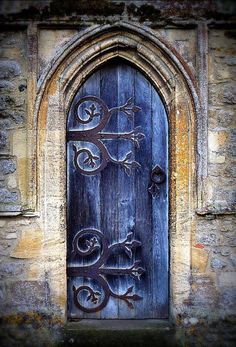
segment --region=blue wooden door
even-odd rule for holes
[[[79,89],[71,105],[67,125],[67,201],[68,247],[67,273],[68,281],[68,318],[73,319],[89,318],[106,319],[126,319],[167,318],[168,314],[168,123],[165,109],[156,89],[142,73],[122,60],[114,60],[93,73]]]

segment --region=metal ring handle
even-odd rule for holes
[[[166,175],[163,169],[158,165],[157,165],[152,169],[151,176],[151,184],[148,188],[148,190],[154,197],[159,195],[160,190],[159,186],[164,183],[166,179]]]

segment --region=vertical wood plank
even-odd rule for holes
[[[85,228],[96,228],[100,229],[100,174],[93,176],[83,175],[74,167],[73,160],[74,153],[72,147],[73,143],[77,148],[88,148],[94,153],[96,149],[94,145],[88,142],[75,141],[69,144],[69,153],[70,169],[73,174],[69,176],[69,189],[68,193],[69,197],[69,214],[71,218],[69,222],[70,228],[69,233],[70,253],[71,251],[71,246],[73,238],[78,231]],[[100,96],[100,72],[98,71],[92,75],[80,89],[73,103],[75,104],[79,99],[85,96],[90,95]],[[88,278],[82,278],[78,277],[71,280],[69,285],[71,288],[73,284],[77,287],[84,285],[90,285],[95,290],[99,290],[95,282]],[[70,129],[74,128],[82,130],[95,125],[94,124],[88,125],[75,125],[73,117],[70,117],[68,121]],[[77,265],[85,265],[95,260],[97,256],[92,254],[91,256],[77,260]],[[77,317],[82,318],[89,318],[91,314],[84,313],[73,306],[73,313],[76,312]],[[86,300],[87,296],[87,292],[83,292],[83,303],[86,307],[89,304]],[[85,105],[82,105],[80,109],[81,114],[85,113]],[[94,318],[100,318],[100,312],[94,314]],[[69,253],[67,257],[71,257]]]
[[[118,175],[117,166],[111,163],[109,163],[107,167],[101,172],[101,188],[100,192],[101,196],[101,230],[106,236],[110,244],[118,242],[118,223],[119,217],[117,205],[118,205],[118,198],[117,200],[118,189],[117,185],[118,181]],[[118,86],[117,82],[118,74],[118,67],[108,63],[101,71],[101,78],[100,82],[101,94],[101,98],[108,106],[110,108],[117,106],[118,98]],[[118,318],[118,304],[117,299],[110,297],[108,304],[101,312],[101,318],[107,319],[108,318]],[[112,140],[108,140],[103,142],[114,159],[117,159],[117,142]],[[117,115],[113,114],[110,120],[103,131],[110,132],[117,132]],[[118,277],[106,275],[107,278],[112,291],[116,292],[118,287]],[[111,267],[116,267],[116,255],[112,255],[108,260],[106,266]]]
[[[79,202],[85,206],[86,212],[83,218],[83,228],[91,228],[100,229],[100,173],[96,175],[88,176],[88,175],[83,177],[84,182],[83,191],[83,199]],[[88,79],[84,85],[83,90],[84,96],[91,95],[95,96],[100,97],[100,71],[97,71]],[[84,278],[84,285],[88,285],[95,291],[100,291],[100,286],[96,282],[89,278]],[[85,141],[84,146],[87,148],[95,155],[99,156],[99,152],[97,148],[91,143]],[[95,261],[99,254],[96,253],[84,258],[84,265],[88,265]],[[97,118],[83,127],[86,129],[94,127],[97,123]],[[87,292],[84,298],[84,305],[93,307],[95,305],[89,301],[87,301]],[[97,313],[93,313],[93,318],[100,318],[100,312],[95,312]],[[83,316],[85,318],[90,318],[92,313],[84,313]],[[83,114],[86,114],[85,110],[83,108]],[[91,105],[91,102],[88,104]]]
[[[122,166],[117,166],[118,176],[118,196],[119,202],[118,206],[119,214],[119,224],[118,228],[120,240],[125,240],[129,232],[135,232],[135,202],[134,187],[135,171],[131,168],[131,174],[129,177]],[[118,69],[118,105],[124,105],[130,97],[134,98],[134,71],[131,66],[124,64],[119,64]],[[134,121],[127,118],[127,117],[123,112],[119,112],[118,117],[118,131],[122,133],[128,132],[134,129]],[[130,140],[118,140],[118,157],[120,160],[125,158],[128,153],[134,151],[134,146]],[[128,307],[126,301],[118,299],[119,318],[135,318],[135,310]],[[130,276],[127,275],[119,277],[119,294],[121,295],[125,293],[127,289],[134,285],[134,278]],[[124,252],[119,255],[119,262],[116,264],[121,268],[127,268],[131,267],[134,261],[134,256],[131,260]],[[134,159],[134,155],[131,156],[130,162]]]
[[[160,191],[159,196],[153,198],[153,208],[152,212],[153,216],[153,265],[154,263],[153,272],[153,282],[154,286],[153,295],[153,308],[154,306],[153,318],[168,318],[168,159],[168,129],[167,116],[162,102],[156,90],[152,87],[152,120],[153,124],[152,129],[153,129],[152,136],[152,165],[153,167],[158,164],[166,173],[166,180],[160,187]]]
[[[85,213],[85,209],[81,208],[80,205],[83,200],[84,176],[80,177],[79,173],[76,169],[73,162],[73,158],[74,154],[73,149],[73,145],[80,145],[73,141],[67,143],[67,266],[83,265],[81,258],[79,263],[77,259],[73,259],[71,255],[72,253],[72,242],[76,232],[82,228],[81,222]],[[83,278],[75,278],[71,277],[73,278],[68,278],[67,284],[68,288],[68,314],[69,318],[83,318],[83,313],[76,308],[74,304],[73,297],[73,285],[78,286],[83,285]],[[83,85],[78,92],[72,104],[68,117],[67,126],[67,130],[73,130],[73,117],[72,112],[74,103],[78,101],[83,95]],[[79,182],[79,185],[76,183]]]
[[[140,281],[137,285],[137,288],[143,298],[142,301],[138,301],[135,307],[135,318],[148,318],[153,308],[152,297],[153,288],[152,273],[153,263],[151,256],[153,250],[152,235],[152,200],[150,195],[148,192],[148,186],[150,182],[150,175],[152,163],[152,148],[151,133],[152,129],[151,110],[151,86],[149,81],[138,71],[136,71],[135,78],[135,103],[140,107],[142,111],[138,113],[135,119],[135,126],[141,126],[141,132],[146,136],[140,143],[140,148],[136,149],[135,158],[141,165],[141,169],[136,172],[135,186],[136,208],[136,227],[135,235],[142,243],[142,247],[136,251],[136,257],[141,260],[141,266],[145,269],[145,273],[141,276]]]

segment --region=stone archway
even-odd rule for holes
[[[36,148],[31,149],[35,169],[32,179],[34,183],[31,193],[35,200],[36,208],[40,213],[40,222],[44,231],[44,247],[43,251],[50,289],[51,289],[55,303],[65,315],[66,308],[66,223],[65,210],[66,194],[65,177],[66,173],[65,148],[65,126],[68,109],[75,93],[87,76],[103,63],[115,57],[121,57],[139,68],[152,82],[158,90],[168,111],[170,128],[170,278],[170,305],[173,318],[189,294],[190,260],[190,245],[191,233],[194,226],[194,214],[195,176],[196,160],[195,156],[196,136],[196,116],[200,110],[196,89],[196,83],[187,65],[172,47],[160,37],[156,37],[151,30],[123,22],[112,25],[96,26],[74,37],[52,61],[38,82],[39,87],[37,96],[34,126],[32,132],[37,144]]]

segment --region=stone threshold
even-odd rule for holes
[[[184,333],[181,329],[177,329],[170,321],[166,320],[100,320],[84,319],[79,321],[68,322],[65,327],[65,330],[63,346],[96,347],[153,347],[180,347],[184,346]]]
[[[156,329],[162,329],[167,331],[174,328],[173,324],[168,320],[146,319],[142,319],[138,320],[132,319],[127,320],[125,319],[120,320],[116,319],[80,319],[82,320],[70,321],[67,324],[67,329],[72,330],[90,329],[107,330],[123,330]]]

